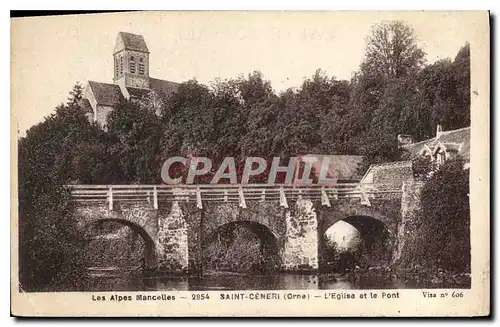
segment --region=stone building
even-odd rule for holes
[[[398,146],[409,152],[411,158],[423,157],[427,157],[438,165],[442,164],[446,160],[457,158],[461,158],[465,160],[465,164],[464,168],[468,169],[470,161],[470,127],[463,128],[449,131],[443,131],[441,125],[437,125],[436,136],[433,138],[414,143],[411,136],[402,134],[398,135]],[[364,183],[399,184],[413,180],[412,161],[401,161],[399,162],[391,162],[371,165],[361,180]]]
[[[442,164],[446,160],[457,158],[462,158],[466,163],[466,167],[468,167],[470,162],[470,127],[447,131],[443,131],[442,126],[438,125],[436,129],[436,137],[416,143],[411,142],[411,138],[402,144],[401,147],[409,152],[413,158],[419,156],[429,158],[438,165]],[[399,141],[401,141],[402,137],[398,137]]]
[[[363,159],[363,156],[353,155],[337,155],[315,154],[306,154],[298,158],[298,169],[295,171],[294,184],[301,184],[300,177],[303,173],[304,165],[308,162],[311,166],[311,171],[310,176],[313,180],[318,181],[320,177],[322,167],[324,160],[328,159],[327,169],[325,177],[339,183],[344,183],[359,182],[361,178],[357,170],[358,165],[360,165]]]
[[[116,108],[122,99],[133,100],[140,99],[145,96],[158,99],[166,99],[177,90],[178,84],[174,82],[150,77],[149,71],[150,65],[149,50],[143,36],[119,31],[116,41],[113,53],[113,68],[114,74],[113,83],[106,83],[93,81],[89,81],[85,88],[84,95],[81,105],[84,109],[86,115],[91,122],[97,122],[102,128],[106,129],[107,118],[111,111]]]
[[[414,180],[413,179],[412,161],[400,161],[398,162],[392,162],[377,164],[373,164],[370,166],[361,180],[362,183],[388,184],[397,185],[401,185],[405,182]]]

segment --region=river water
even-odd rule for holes
[[[424,288],[434,288],[461,287],[456,285],[448,285],[432,282],[428,280],[399,278],[393,274],[385,273],[375,275],[359,274],[354,275],[330,274],[288,274],[284,273],[263,275],[232,273],[210,273],[202,277],[186,276],[160,276],[146,277],[137,272],[115,271],[106,271],[108,272],[90,273],[76,283],[68,281],[56,287],[58,291],[163,291],[176,290],[180,291],[225,290],[294,290],[337,289],[379,289]]]

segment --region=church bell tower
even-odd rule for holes
[[[129,88],[150,89],[149,66],[149,51],[143,36],[124,32],[119,32],[115,45],[113,54],[114,64],[114,83],[120,86],[122,90]]]

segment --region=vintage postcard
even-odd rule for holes
[[[405,316],[486,316],[490,314],[489,111],[490,29],[488,12],[135,12],[11,18],[12,185],[11,311],[14,316]]]

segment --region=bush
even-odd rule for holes
[[[421,192],[421,209],[414,218],[406,221],[406,230],[410,232],[407,236],[407,241],[399,262],[401,267],[413,267],[418,266],[426,270],[436,272],[439,268],[459,273],[470,272],[470,228],[469,181],[469,170],[463,170],[464,162],[460,160],[448,161],[428,175],[428,169],[421,167],[417,170],[426,174],[420,174],[421,180],[425,182]]]
[[[81,265],[81,245],[78,240],[75,222],[72,218],[68,191],[62,186],[72,181],[81,180],[82,176],[92,174],[93,165],[82,165],[80,158],[91,156],[89,151],[85,151],[85,145],[93,145],[99,133],[97,127],[90,124],[83,114],[83,110],[76,105],[79,90],[75,88],[69,103],[58,107],[56,112],[28,130],[26,137],[21,138],[18,143],[19,242],[19,269],[20,289],[26,291],[41,291],[53,284],[79,272]]]
[[[461,159],[447,162],[433,174],[424,186],[422,193],[422,232],[427,238],[422,241],[422,251],[430,256],[427,260],[441,268],[462,272],[470,272],[470,220],[469,189],[469,170],[463,169],[464,163]]]

